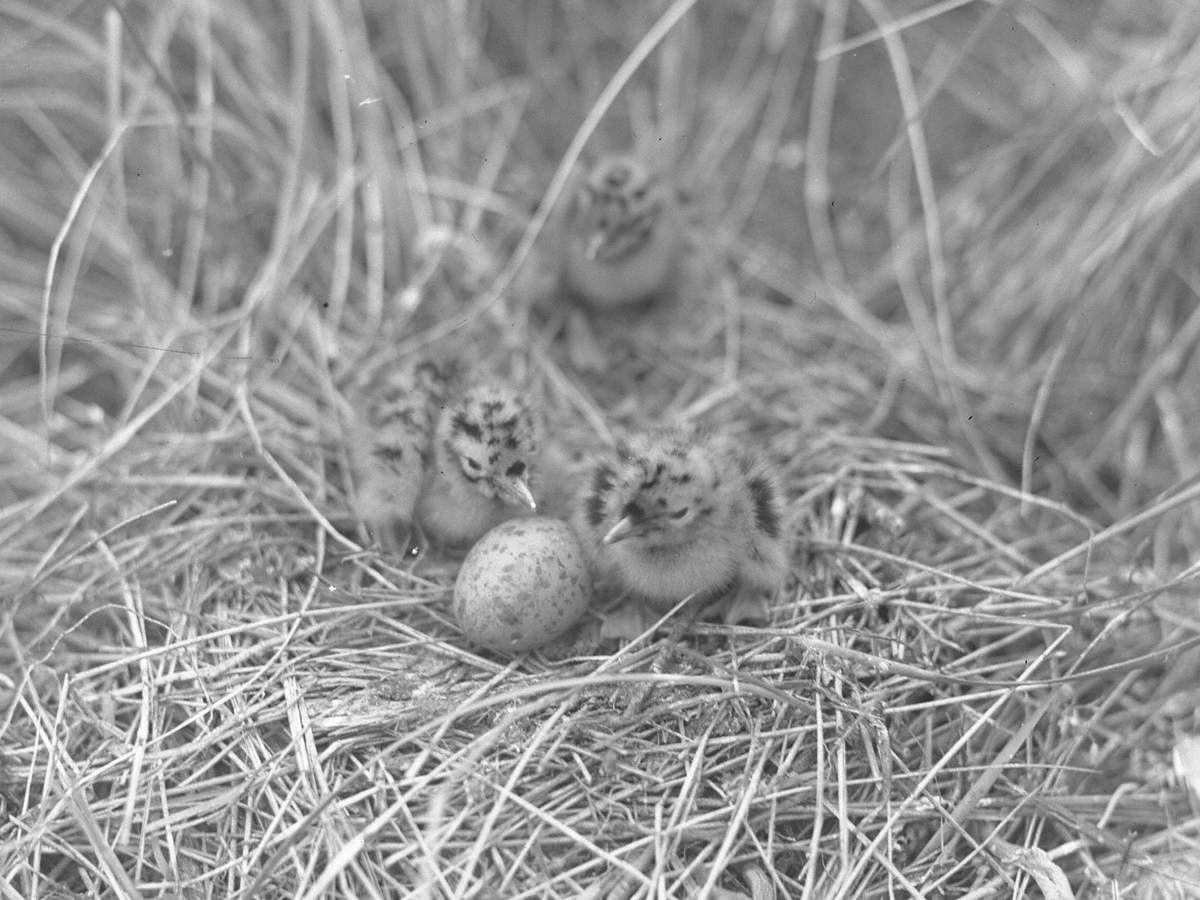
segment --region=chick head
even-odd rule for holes
[[[587,525],[601,533],[604,545],[627,543],[652,552],[693,542],[722,527],[728,513],[722,474],[707,447],[692,434],[679,430],[665,430],[637,437],[625,444],[618,445],[616,459],[599,463],[594,470],[584,504],[583,514]]]
[[[449,466],[456,466],[463,479],[485,496],[498,499],[507,504],[537,509],[530,485],[539,443],[537,422],[529,404],[516,392],[496,386],[482,386],[469,389],[461,399],[447,408],[442,417],[439,438]]]
[[[576,239],[580,241],[586,259],[599,262],[613,262],[635,253],[647,245],[662,212],[664,201],[664,188],[660,180],[643,165],[630,157],[618,156],[601,159],[575,194],[572,218]]]

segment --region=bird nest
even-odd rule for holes
[[[1132,22],[1112,3],[1094,18],[1003,4],[893,22],[880,4],[671,4],[657,20],[603,6],[457,4],[451,17],[374,1],[277,10],[220,2],[73,9],[60,19],[0,0],[20,64],[3,68],[0,144],[14,164],[1,176],[4,344],[0,358],[0,589],[5,639],[0,650],[0,866],[12,897],[801,897],[1186,896],[1196,891],[1196,644],[1193,466],[1196,368],[1192,215],[1198,13],[1162,1]],[[625,431],[667,421],[713,428],[771,461],[785,494],[791,567],[768,621],[753,626],[667,620],[634,641],[583,640],[563,652],[501,656],[471,647],[449,614],[457,557],[395,558],[363,546],[352,517],[344,421],[355,387],[398,360],[443,349],[530,386],[569,464]],[[583,154],[601,142],[661,150],[697,228],[687,289],[672,306],[594,323],[607,368],[577,371],[545,293],[556,202]]]

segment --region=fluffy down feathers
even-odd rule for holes
[[[788,571],[779,492],[773,477],[759,461],[707,435],[676,429],[639,435],[612,455],[595,461],[574,511],[575,524],[589,548],[598,569],[656,609],[663,610],[692,595],[710,597],[727,593],[774,594]]]

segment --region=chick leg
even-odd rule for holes
[[[749,586],[741,585],[732,592],[714,600],[703,610],[706,615],[719,615],[725,625],[737,625],[747,621],[761,623],[769,623],[771,618],[771,598],[762,591]]]
[[[629,599],[619,605],[605,615],[600,634],[602,639],[613,639],[631,641],[643,636],[652,626],[657,621],[657,617],[653,617],[641,601]]]

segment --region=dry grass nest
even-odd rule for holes
[[[1081,10],[1067,3],[654,4],[414,3],[0,3],[0,196],[0,657],[0,896],[17,898],[534,897],[1200,897],[1196,567],[1200,374],[1196,208],[1200,9],[1164,1]],[[697,624],[678,639],[594,645],[562,658],[487,655],[466,644],[448,612],[455,559],[394,560],[363,547],[350,514],[343,420],[362,374],[428,350],[449,350],[525,380],[549,416],[554,440],[574,455],[648,422],[687,421],[732,433],[770,457],[782,474],[795,548],[790,579],[764,627]],[[632,145],[670,173],[686,192],[696,233],[687,303],[637,320],[597,323],[613,365],[600,374],[570,368],[544,295],[554,209],[579,159]]]

